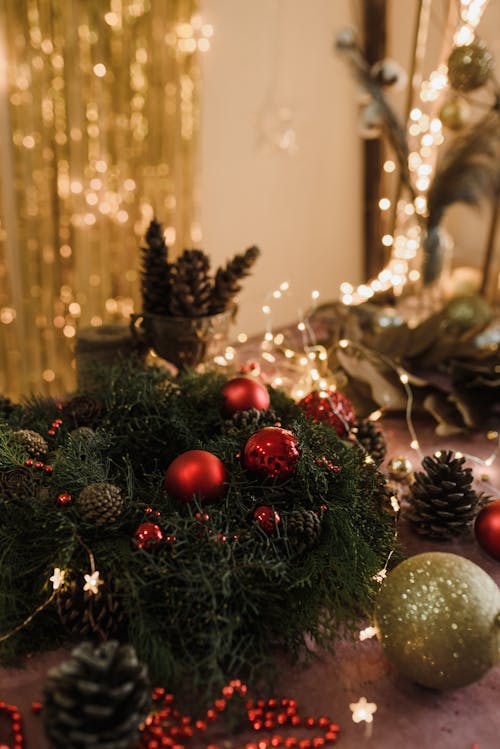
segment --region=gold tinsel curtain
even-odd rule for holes
[[[200,240],[192,202],[198,114],[197,97],[198,86],[197,51],[208,49],[211,27],[203,24],[197,12],[198,0],[2,0],[0,12],[0,393],[15,396],[32,392],[61,394],[74,387],[73,346],[77,327],[126,319],[138,301],[139,244],[153,213],[165,224],[167,244],[182,246]]]

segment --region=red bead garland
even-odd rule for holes
[[[309,716],[302,718],[298,713],[297,700],[272,698],[267,700],[248,700],[245,704],[248,719],[252,729],[260,734],[257,740],[244,743],[244,749],[274,749],[280,747],[287,749],[319,749],[336,741],[340,727],[325,716],[316,718]],[[236,695],[246,697],[248,687],[239,680],[233,680],[222,689],[221,698],[215,700],[202,719],[194,720],[190,715],[182,715],[180,711],[173,707],[174,697],[161,688],[153,690],[153,699],[158,705],[158,710],[146,720],[140,743],[140,749],[161,749],[166,746],[172,749],[185,749],[185,742],[198,733],[205,733],[209,723],[216,721],[219,715],[225,711],[229,699]],[[309,731],[316,729],[315,734],[309,738],[303,738],[278,734],[263,737],[261,732],[274,730],[286,726],[296,728],[303,727]],[[205,743],[206,749],[221,749],[220,745],[213,743]]]
[[[12,748],[7,745],[1,745],[6,747],[6,749],[25,749],[25,740],[24,731],[21,713],[15,705],[9,704],[3,701],[0,701],[0,713],[5,715],[10,719],[11,723],[12,738],[13,740]]]

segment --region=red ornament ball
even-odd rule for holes
[[[269,409],[270,403],[270,396],[265,386],[253,377],[235,377],[225,383],[222,389],[223,404],[222,409],[225,416],[229,417],[233,416],[236,412],[252,409],[256,409],[260,411]]]
[[[265,427],[254,433],[248,440],[244,448],[243,463],[245,468],[256,473],[264,478],[277,479],[286,479],[294,470],[300,457],[300,450],[296,435],[285,429],[278,427]]]
[[[338,391],[328,390],[315,390],[310,393],[299,402],[299,405],[303,410],[307,418],[315,422],[322,422],[327,424],[334,428],[340,437],[346,437],[349,432],[356,422],[356,415],[352,404],[347,397]]]
[[[488,554],[500,562],[500,500],[496,500],[487,504],[479,513],[475,521],[474,530],[476,539],[483,550]]]
[[[158,546],[163,540],[163,532],[158,525],[150,522],[145,522],[140,524],[134,533],[133,538],[138,548],[148,551],[152,550]]]
[[[203,502],[207,503],[216,501],[224,496],[227,490],[227,471],[221,460],[210,452],[202,450],[192,450],[179,455],[170,465],[166,471],[164,485],[169,495],[179,501],[190,502],[196,498]]]
[[[256,508],[253,513],[253,518],[264,532],[270,535],[276,533],[276,528],[281,522],[280,515],[271,506],[261,505]]]

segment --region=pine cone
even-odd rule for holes
[[[10,398],[0,395],[0,419],[4,420],[8,419],[14,410],[14,405],[10,399]]]
[[[33,472],[26,467],[22,466],[0,471],[0,495],[6,499],[24,499],[34,496],[35,492],[36,481]]]
[[[265,426],[270,426],[275,424],[278,418],[275,412],[271,409],[262,411],[255,408],[237,412],[229,419],[225,420],[224,425],[226,431],[237,431],[250,428],[254,431]]]
[[[84,590],[83,578],[78,580],[73,579],[59,589],[57,597],[57,607],[60,620],[69,634],[81,640],[86,639],[106,640],[119,634],[125,619],[125,613],[117,598],[116,587],[112,581],[106,580],[104,585],[99,587],[97,595]]]
[[[320,518],[316,512],[312,510],[305,510],[301,509],[292,512],[289,517],[287,527],[288,536],[299,554],[316,546],[319,542],[322,530]]]
[[[255,245],[246,250],[244,254],[238,254],[230,261],[225,266],[218,269],[216,275],[209,312],[213,314],[221,312],[229,307],[233,299],[241,289],[239,280],[249,275],[250,270],[260,254],[260,251]]]
[[[185,250],[171,269],[168,312],[173,316],[198,317],[207,315],[209,310],[209,304],[212,288],[209,272],[210,262],[208,257],[202,250]]]
[[[90,442],[94,439],[96,435],[95,431],[91,428],[86,426],[81,426],[74,429],[70,432],[70,436],[73,441],[78,441],[79,443],[86,444]]]
[[[152,219],[145,236],[147,246],[141,249],[142,254],[141,287],[143,312],[151,314],[168,314],[169,277],[170,269],[168,262],[168,249],[165,244],[161,224]]]
[[[26,450],[30,457],[35,460],[44,460],[48,453],[48,446],[46,440],[38,433],[29,429],[22,429],[14,432],[14,436],[17,442],[21,444]]]
[[[120,489],[111,483],[102,482],[89,485],[82,490],[76,502],[76,505],[80,515],[85,522],[94,524],[98,526],[108,525],[116,521],[119,517],[123,509],[123,498]]]
[[[68,428],[73,429],[84,426],[89,427],[95,426],[99,421],[103,410],[103,406],[101,402],[91,396],[79,395],[72,398],[63,405],[62,412],[62,418]]]
[[[362,420],[354,427],[352,431],[358,441],[366,452],[373,460],[376,465],[380,465],[383,461],[387,452],[387,444],[384,433],[379,425],[375,422],[368,420]]]
[[[73,650],[70,659],[50,671],[44,689],[44,707],[43,716],[45,731],[54,749],[131,749],[139,739],[139,726],[148,714],[151,702],[150,687],[146,667],[138,661],[135,651],[131,646],[109,641],[94,648],[91,643],[83,643]]]
[[[410,505],[407,516],[413,528],[418,534],[439,540],[446,540],[465,532],[476,516],[480,499],[472,487],[473,476],[470,468],[462,469],[465,458],[455,458],[452,451],[443,452],[433,457],[426,456],[421,464],[427,473],[417,472],[409,499]]]

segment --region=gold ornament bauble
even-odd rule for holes
[[[494,64],[494,59],[486,44],[480,40],[476,40],[470,44],[455,47],[452,51],[448,59],[448,76],[451,87],[458,91],[470,91],[478,88],[484,85],[493,72]]]
[[[476,294],[474,295],[458,296],[449,301],[443,310],[447,326],[457,330],[459,332],[464,332],[472,328],[481,328],[487,325],[492,318],[493,314],[492,308],[482,296]]]
[[[413,471],[413,467],[410,459],[405,456],[395,456],[388,462],[387,469],[388,473],[391,478],[397,481],[410,480]]]
[[[500,658],[500,590],[494,580],[477,565],[459,555],[437,552],[430,552],[411,557],[400,564],[388,575],[382,586],[376,603],[375,622],[378,637],[390,662],[405,676],[424,686],[437,689],[452,689],[467,685],[481,678]]]
[[[444,103],[439,114],[439,118],[444,126],[450,130],[454,131],[462,129],[469,122],[470,114],[470,108],[466,101],[460,98],[456,97]]]

